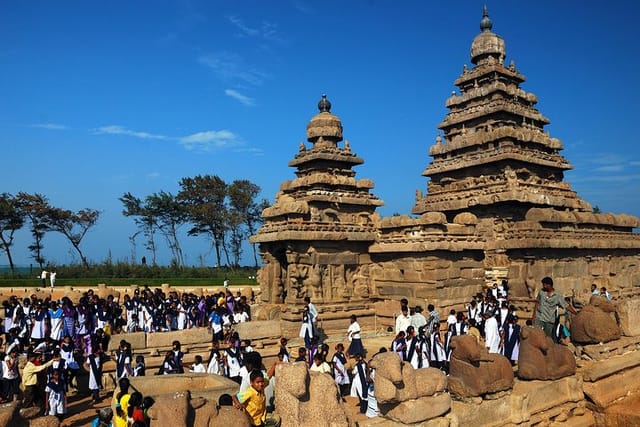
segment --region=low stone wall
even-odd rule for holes
[[[145,396],[151,396],[155,398],[162,395],[188,391],[191,393],[191,397],[202,397],[210,401],[217,402],[221,394],[232,394],[237,393],[238,388],[238,384],[227,378],[219,375],[207,374],[186,373],[184,374],[179,374],[137,377],[130,378],[131,387],[135,390],[140,392]]]

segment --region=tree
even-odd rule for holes
[[[206,234],[211,240],[217,257],[217,265],[221,265],[221,250],[225,250],[225,240],[228,227],[227,208],[225,202],[227,191],[227,184],[219,176],[199,175],[193,178],[183,178],[180,182],[181,189],[176,197],[184,203],[188,212],[189,219],[193,226],[188,232],[189,235]]]
[[[128,192],[118,199],[123,203],[124,207],[122,214],[127,217],[134,217],[134,221],[139,230],[139,231],[130,236],[130,240],[134,241],[138,234],[142,232],[146,238],[145,248],[152,252],[152,265],[156,265],[156,256],[155,233],[157,229],[157,219],[154,212],[148,209],[141,199],[134,196]]]
[[[34,240],[32,244],[27,247],[32,252],[32,257],[42,270],[45,260],[42,254],[43,246],[43,239],[46,233],[51,230],[49,222],[49,214],[51,207],[46,197],[40,194],[36,193],[32,195],[24,192],[21,192],[16,195],[18,205],[24,214],[30,225],[30,231]]]
[[[238,219],[237,222],[246,226],[246,232],[242,233],[238,231],[232,233],[232,246],[238,253],[234,252],[234,256],[238,262],[241,254],[241,242],[256,232],[260,224],[263,222],[261,214],[264,209],[269,206],[268,200],[263,199],[259,204],[255,201],[260,192],[260,187],[248,180],[236,180],[228,187],[228,193],[231,210]],[[257,254],[255,245],[252,245],[253,252],[254,264],[257,268],[258,264]],[[237,243],[236,239],[240,239],[240,246],[236,247]]]
[[[80,256],[81,261],[85,268],[89,268],[88,262],[80,247],[81,242],[87,233],[97,222],[101,213],[100,211],[87,208],[75,212],[65,209],[52,207],[47,214],[50,229],[60,233],[66,237]]]
[[[11,252],[11,245],[12,247],[15,232],[24,226],[25,219],[25,215],[20,207],[18,199],[7,193],[2,193],[0,196],[0,242],[7,256],[12,275],[15,273],[15,268]]]
[[[162,191],[158,193],[154,193],[148,196],[145,200],[146,204],[145,209],[149,211],[155,219],[157,227],[165,238],[172,253],[174,263],[179,267],[184,266],[184,257],[178,237],[178,229],[188,221],[188,212],[184,203],[179,200],[170,193]]]

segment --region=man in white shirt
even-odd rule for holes
[[[425,317],[422,313],[423,310],[421,306],[416,306],[414,310],[414,314],[412,315],[411,316],[411,326],[413,326],[415,331],[419,331],[421,327],[423,327],[426,325],[427,321]]]
[[[484,314],[486,319],[484,328],[485,332],[485,345],[487,348],[489,353],[499,353],[500,341],[500,336],[498,324],[497,320],[493,312],[488,312]]]
[[[50,284],[51,288],[54,288],[56,281],[56,276],[57,274],[56,269],[54,269],[50,272],[49,276]]]
[[[411,325],[411,317],[408,313],[408,306],[402,306],[401,310],[402,310],[401,314],[396,318],[395,327],[395,333],[397,334],[401,331],[406,332],[407,328]]]

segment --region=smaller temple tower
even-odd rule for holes
[[[369,296],[368,263],[368,247],[376,240],[379,217],[375,210],[384,203],[370,192],[375,183],[367,179],[356,180],[353,167],[364,162],[352,152],[348,140],[343,142],[343,128],[340,119],[331,112],[331,104],[324,94],[318,105],[319,113],[311,119],[307,126],[307,138],[311,148],[301,141],[297,155],[288,164],[296,169],[296,178],[282,183],[273,205],[263,212],[264,224],[251,241],[259,244],[263,263],[259,279],[262,289],[262,299],[265,303],[301,305],[304,297],[310,297],[314,303],[320,305],[350,303],[364,300]]]

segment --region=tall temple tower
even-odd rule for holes
[[[485,6],[480,24],[481,33],[474,38],[471,47],[471,62],[475,65],[469,70],[465,64],[462,74],[454,81],[461,94],[453,93],[446,103],[449,112],[439,126],[445,136],[438,136],[429,153],[434,159],[422,174],[430,178],[426,197],[418,196],[412,213],[420,214],[430,211],[444,212],[450,220],[459,212],[470,211],[480,218],[490,216],[522,218],[530,207],[548,207],[591,212],[590,205],[578,197],[563,180],[563,173],[573,167],[558,153],[563,147],[559,140],[551,137],[542,128],[551,122],[535,108],[538,97],[521,89],[520,85],[526,78],[517,71],[513,60],[508,67],[504,65],[506,53],[504,40],[492,31],[492,24]]]
[[[351,151],[349,141],[343,141],[343,128],[340,119],[331,112],[331,104],[324,94],[318,105],[319,113],[311,119],[307,126],[307,139],[311,144],[310,148],[301,142],[297,153],[288,166],[296,168],[296,178],[282,183],[273,206],[263,211],[264,225],[250,241],[259,243],[264,265],[260,272],[260,282],[270,284],[262,288],[262,301],[273,303],[301,304],[303,298],[308,296],[316,303],[337,303],[365,299],[369,293],[363,265],[368,265],[368,246],[376,240],[379,218],[374,209],[384,203],[369,191],[374,187],[373,181],[366,179],[356,180],[353,167],[364,162]]]
[[[356,180],[354,167],[363,163],[343,137],[342,124],[324,95],[318,105],[319,112],[307,125],[307,144],[303,143],[289,166],[296,168],[296,179],[283,182],[272,206],[263,211],[264,224],[250,240],[259,244],[263,265],[258,274],[265,318],[280,318],[282,331],[296,334],[305,296],[318,305],[323,330],[343,331],[351,314],[357,314],[359,324],[365,329],[393,326],[400,298],[406,298],[411,306],[434,304],[443,316],[451,309],[462,310],[472,297],[497,279],[509,279],[511,301],[518,299],[519,310],[526,313],[542,277],[552,276],[558,290],[587,304],[591,285],[603,286],[621,297],[640,297],[640,235],[632,231],[640,226],[640,219],[628,215],[593,212],[589,204],[579,197],[562,178],[571,165],[560,153],[563,144],[543,130],[550,121],[535,108],[537,97],[519,87],[525,80],[512,63],[505,67],[505,42],[492,31],[492,24],[485,7],[478,34],[471,44],[472,69],[465,68],[454,84],[460,89],[445,102],[449,112],[438,128],[442,131],[429,151],[433,159],[422,175],[430,178],[427,195],[417,192],[412,216],[402,215],[380,218],[375,209],[384,203],[370,192],[375,184],[369,179]]]

